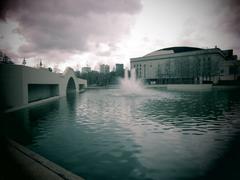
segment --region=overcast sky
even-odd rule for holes
[[[142,56],[152,51],[172,46],[193,46],[205,48],[211,48],[216,45],[222,49],[233,49],[236,54],[240,55],[240,1],[236,0],[124,0],[43,0],[39,1],[29,0],[6,0],[0,3],[0,49],[14,59],[16,63],[21,63],[24,56],[27,60],[27,65],[35,65],[41,59],[46,66],[53,66],[58,65],[62,70],[68,65],[76,69],[88,65],[97,70],[100,63],[110,64],[112,68],[116,63],[123,63],[129,67],[130,58]]]

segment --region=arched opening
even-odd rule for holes
[[[72,77],[68,80],[66,91],[67,94],[74,92],[76,92],[76,86],[74,81]]]

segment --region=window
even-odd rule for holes
[[[144,64],[144,78],[146,78],[146,64]]]
[[[229,74],[232,75],[236,74],[237,72],[237,67],[235,66],[230,66],[229,69]]]

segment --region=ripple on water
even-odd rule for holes
[[[18,122],[17,130],[13,131],[13,135],[19,137],[19,134],[25,134],[22,138],[26,140],[30,147],[50,159],[64,166],[87,179],[165,179],[171,177],[174,179],[181,177],[196,177],[200,173],[204,174],[207,169],[224,151],[228,143],[240,129],[240,123],[239,119],[240,115],[240,97],[232,92],[211,91],[202,93],[198,92],[189,92],[159,91],[153,90],[149,91],[145,94],[132,94],[122,93],[119,89],[111,90],[103,89],[105,90],[91,90],[76,96],[75,100],[61,98],[57,104],[50,105],[46,105],[42,108],[33,110],[26,109],[21,116],[22,126]],[[110,171],[115,176],[109,176]]]

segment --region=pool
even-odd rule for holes
[[[215,177],[227,177],[232,173],[239,177],[236,169],[239,158],[237,151],[239,146],[240,114],[240,96],[238,90],[214,90],[203,92],[187,92],[160,90],[147,90],[140,94],[122,92],[120,89],[94,89],[81,94],[73,94],[55,101],[6,114],[8,119],[3,123],[3,131],[18,142],[56,163],[88,180],[103,179],[180,179],[197,179]]]

